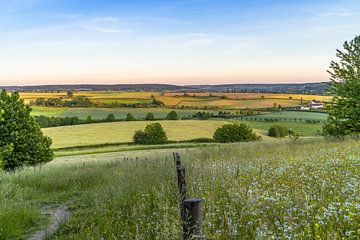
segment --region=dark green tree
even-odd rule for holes
[[[164,144],[168,142],[167,136],[166,133],[162,127],[159,123],[155,123],[147,125],[144,131],[140,130],[136,131],[133,137],[134,142],[137,144],[148,144],[146,145],[155,144]]]
[[[115,121],[115,118],[116,120],[114,113],[113,115],[112,113],[108,115],[105,120],[109,122],[111,122]]]
[[[155,118],[153,113],[148,113],[146,116],[146,120],[151,121],[155,119]]]
[[[167,115],[167,119],[170,120],[178,120],[178,115],[176,111],[172,111]]]
[[[261,137],[257,136],[254,131],[250,127],[243,123],[234,123],[232,124],[226,124],[216,130],[213,137],[214,141],[222,143],[237,142],[255,141],[261,139]]]
[[[130,113],[128,113],[125,120],[128,121],[133,121],[137,119]]]
[[[326,106],[329,114],[328,120],[324,128],[324,133],[330,135],[344,135],[356,133],[360,133],[360,53],[360,36],[358,36],[350,42],[346,41],[343,46],[344,50],[337,50],[338,62],[332,61],[330,67],[329,73],[331,77],[331,87],[330,92],[333,97],[332,101]]]
[[[37,164],[52,161],[54,154],[50,147],[52,142],[50,138],[44,136],[40,128],[40,127],[32,116],[30,116],[31,108],[22,101],[18,93],[9,94],[3,90],[0,94],[0,110],[2,113],[2,120],[0,126],[0,149],[6,149],[6,154],[2,156],[2,168],[6,170],[14,170],[19,167],[26,165],[32,166]]]

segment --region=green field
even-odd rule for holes
[[[129,122],[123,122],[103,123],[80,125],[49,128],[42,129],[45,134],[53,139],[53,148],[65,148],[81,146],[115,144],[126,143],[133,142],[132,138],[136,130],[144,129],[146,125],[154,122],[144,121],[133,121]],[[160,121],[160,122],[167,134],[170,141],[183,141],[200,138],[212,138],[213,135],[216,129],[226,123],[225,121],[217,120],[178,120],[176,121]],[[320,124],[312,124],[293,122],[279,122],[278,125],[285,126],[290,128],[301,136],[313,136],[318,134],[318,129],[320,132],[322,125]],[[266,132],[274,123],[267,122],[249,121],[250,122],[245,122],[255,129],[262,130],[257,132],[266,140],[271,139],[266,136]]]
[[[117,119],[125,119],[127,114],[130,113],[137,118],[145,118],[148,112],[153,113],[156,118],[165,118],[169,112],[174,109],[162,108],[59,108],[37,107],[32,107],[33,110],[31,114],[34,116],[44,115],[45,116],[70,117],[77,116],[82,119],[86,119],[90,115],[94,119],[104,119],[109,114],[113,113]],[[189,109],[175,109],[180,117],[184,117],[191,116],[201,110]],[[217,111],[206,111],[209,112],[217,113]]]
[[[136,130],[144,129],[146,125],[154,122],[142,121],[133,121],[131,122],[124,122],[104,123],[81,125],[50,128],[43,129],[45,135],[50,136],[53,140],[53,148],[59,148],[104,144],[123,143],[128,143],[133,141],[133,136]],[[176,121],[162,121],[160,122],[167,134],[170,141],[180,141],[189,140],[197,138],[211,138],[216,128],[223,125],[225,121],[209,121],[191,120],[183,121],[180,120]]]
[[[327,142],[323,140],[301,140],[303,141],[246,143],[178,150],[182,156],[187,172],[189,195],[204,198],[202,231],[205,239],[358,239],[360,235],[360,191],[359,187],[360,165],[360,140],[350,140],[343,142]],[[157,150],[77,156],[58,158],[40,168],[29,168],[10,174],[0,172],[0,239],[24,239],[40,229],[45,229],[50,221],[49,215],[45,214],[53,209],[66,208],[71,212],[71,219],[65,222],[51,239],[63,240],[74,239],[181,239],[181,223],[178,205],[176,177],[172,157],[173,149]]]
[[[328,115],[327,113],[313,112],[307,111],[309,112],[301,111],[283,111],[285,112],[280,112],[264,114],[253,116],[247,117],[249,118],[253,118],[255,117],[263,119],[275,119],[289,121],[299,121],[300,119],[304,121],[305,120],[307,120],[326,121]]]

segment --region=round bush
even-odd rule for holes
[[[140,130],[136,131],[133,137],[134,142],[137,144],[149,145],[164,144],[168,142],[167,136],[161,125],[158,123],[155,123],[147,125],[144,131]]]
[[[275,125],[271,127],[270,128],[268,131],[268,135],[272,137],[279,138],[285,137],[289,135],[289,129],[285,127],[276,125]]]
[[[216,130],[213,137],[214,141],[217,142],[223,143],[238,142],[255,141],[261,139],[261,137],[257,136],[253,130],[253,129],[246,125],[247,124],[239,123],[235,123],[233,124],[226,124]]]

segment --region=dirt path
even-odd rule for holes
[[[48,214],[51,215],[51,220],[50,224],[47,228],[47,229],[39,231],[33,234],[28,237],[28,240],[43,240],[47,237],[53,235],[58,229],[61,224],[70,218],[71,214],[71,212],[65,207],[60,207],[49,211],[44,211],[44,214]]]

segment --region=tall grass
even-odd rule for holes
[[[179,150],[187,170],[190,195],[204,198],[203,215],[203,233],[206,239],[335,239],[342,238],[357,239],[360,235],[360,192],[359,185],[360,163],[360,140],[350,140],[340,142],[307,141],[280,143],[248,143],[206,147],[188,150]],[[143,152],[132,153],[132,159],[128,159],[129,153],[106,154],[87,156],[76,156],[58,159],[40,169],[29,169],[12,174],[1,174],[0,195],[0,239],[21,238],[30,231],[43,226],[47,218],[40,214],[42,208],[61,204],[68,206],[73,213],[71,220],[64,224],[53,239],[181,239],[181,234],[175,173],[171,150],[155,150]]]

